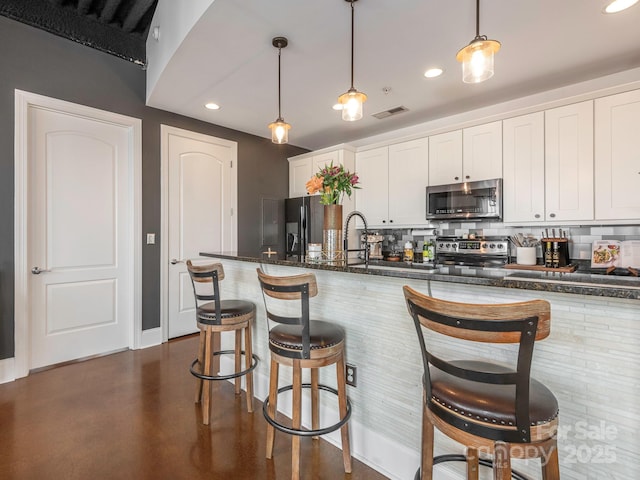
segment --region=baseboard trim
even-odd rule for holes
[[[15,381],[16,378],[15,373],[15,358],[11,357],[6,359],[0,360],[0,384]]]
[[[162,328],[160,327],[143,330],[142,331],[139,348],[142,349],[162,344]]]

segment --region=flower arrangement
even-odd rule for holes
[[[321,204],[325,205],[340,204],[343,194],[347,194],[350,198],[353,189],[358,189],[359,178],[356,173],[352,173],[345,169],[343,165],[334,166],[332,161],[330,165],[326,165],[317,172],[306,184],[306,189],[309,194],[314,194],[321,191]]]

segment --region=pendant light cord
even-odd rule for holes
[[[351,3],[351,90],[355,89],[354,88],[354,6],[353,2],[356,0],[351,0],[350,5]]]
[[[278,120],[282,120],[281,111],[281,47],[279,47],[278,50]]]
[[[476,38],[478,38],[480,36],[479,31],[479,14],[480,4],[480,0],[476,0]]]

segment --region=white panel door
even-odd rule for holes
[[[312,172],[312,158],[308,158],[298,159],[289,161],[289,197],[294,198],[308,195],[307,194],[306,187],[306,183],[315,171]]]
[[[223,252],[235,249],[236,235],[233,217],[235,206],[235,177],[232,173],[236,165],[237,143],[229,141],[172,128],[165,127],[167,135],[162,148],[167,148],[168,188],[168,251],[169,255],[168,292],[168,337],[173,338],[197,331],[194,308],[195,304],[191,282],[184,262],[188,259],[203,263],[215,261],[211,259],[197,260],[200,252]]]
[[[396,225],[417,225],[426,223],[426,188],[428,184],[428,167],[429,163],[428,138],[423,138],[389,146],[389,219]]]
[[[130,269],[128,208],[131,201],[129,188],[130,176],[128,166],[131,153],[129,130],[125,127],[31,106],[29,110],[29,151],[28,261],[33,273],[29,278],[30,304],[30,368],[37,368],[70,360],[125,348],[130,345],[133,324]]]
[[[640,216],[640,89],[602,98],[595,100],[595,220],[637,220]]]
[[[594,204],[594,168],[593,145],[593,101],[587,101],[545,111],[545,200],[546,220],[550,222],[580,220],[593,220]]]

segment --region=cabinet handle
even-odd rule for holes
[[[537,218],[535,219],[540,218],[540,214],[535,214],[534,217]]]
[[[393,222],[392,218],[391,220],[389,220],[390,223],[394,223]]]
[[[555,218],[556,216],[556,214],[555,213],[551,213],[548,215],[552,218]]]
[[[459,181],[459,177],[457,176],[453,178],[457,181],[458,179]]]
[[[465,175],[465,179],[470,179],[470,177],[468,174],[466,177]]]
[[[382,223],[386,223],[386,220],[383,220]]]

